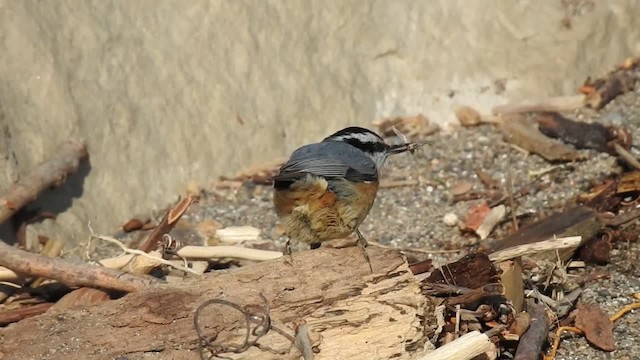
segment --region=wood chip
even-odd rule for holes
[[[613,324],[608,317],[597,304],[586,304],[580,303],[577,308],[578,310],[575,322],[576,326],[583,331],[588,342],[595,347],[604,351],[613,351],[616,349],[615,340],[613,334]]]
[[[513,323],[509,326],[508,330],[510,333],[518,335],[519,337],[523,335],[529,327],[531,319],[529,314],[526,312],[521,312],[516,315]]]
[[[505,205],[499,205],[492,208],[486,216],[483,221],[481,225],[477,228],[476,233],[480,238],[482,240],[486,239],[491,233],[495,227],[504,217],[506,213],[506,209]]]
[[[260,229],[250,226],[234,226],[216,230],[216,236],[221,242],[235,244],[240,243],[246,241],[253,241],[258,239],[261,232]]]
[[[501,270],[501,276],[500,274],[501,282],[504,287],[504,293],[506,298],[512,302],[515,312],[519,312],[523,310],[524,300],[524,287],[521,259],[517,258],[516,259],[504,261],[495,265]],[[519,336],[523,334],[520,332]]]

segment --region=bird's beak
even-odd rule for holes
[[[394,145],[390,145],[388,149],[388,153],[391,154],[397,154],[402,153],[407,151],[412,152],[423,146],[428,143],[426,141],[422,141],[420,142],[410,143],[406,143]]]

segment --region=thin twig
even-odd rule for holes
[[[154,229],[144,242],[141,243],[138,249],[144,252],[148,252],[156,248],[164,235],[170,232],[177,223],[181,216],[185,213],[189,206],[198,200],[198,197],[190,194],[188,196],[181,199],[166,213],[161,221]]]
[[[623,159],[630,165],[637,170],[640,170],[640,163],[632,154],[619,144],[615,142],[614,147],[615,149],[618,154]]]
[[[186,272],[197,275],[201,275],[196,271],[184,266],[177,265],[168,260],[161,258],[153,256],[141,250],[134,249],[130,249],[120,241],[116,239],[111,237],[92,234],[92,238],[94,238],[114,244],[118,246],[125,253],[140,256],[151,260],[154,262],[172,267],[178,270]]]
[[[65,180],[68,175],[74,173],[78,169],[80,162],[88,157],[87,149],[83,140],[70,140],[62,144],[52,157],[37,167],[27,176],[22,179],[3,195],[0,199],[0,223],[4,222],[13,216],[16,212],[35,199],[42,192],[50,188],[61,185]]]
[[[189,259],[209,259],[232,258],[256,261],[266,261],[282,257],[282,252],[247,248],[236,246],[185,246],[176,251],[177,256]],[[120,269],[127,265],[135,256],[130,254],[111,258],[104,259],[97,261],[104,267],[115,269]]]
[[[511,163],[511,159],[512,158],[508,157],[507,176],[507,184],[506,182],[507,193],[509,201],[509,205],[511,209],[513,228],[514,232],[518,230],[518,225],[516,213],[516,204],[513,191],[513,181]]]
[[[107,268],[81,263],[76,263],[58,258],[50,258],[20,250],[5,243],[0,238],[0,264],[17,273],[22,273],[32,277],[42,277],[56,280],[68,286],[80,286],[99,287],[128,292],[136,291],[161,284],[161,280],[151,277],[142,277]]]
[[[530,325],[527,331],[522,335],[515,355],[514,360],[537,360],[542,349],[543,344],[547,337],[549,324],[544,305],[538,304],[533,309],[531,313],[531,318]]]

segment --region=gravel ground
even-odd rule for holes
[[[491,125],[432,135],[430,144],[415,155],[399,155],[390,159],[385,175],[385,180],[416,180],[418,185],[381,189],[374,207],[360,229],[369,241],[404,249],[421,249],[410,253],[417,258],[434,258],[444,261],[458,256],[463,252],[445,252],[441,250],[466,250],[478,243],[477,237],[463,233],[456,227],[447,226],[442,219],[445,214],[454,213],[461,219],[478,200],[453,203],[450,189],[460,182],[471,182],[474,191],[484,191],[484,187],[475,174],[475,169],[480,169],[505,186],[510,172],[514,189],[531,188],[531,193],[518,199],[517,214],[534,214],[527,221],[534,220],[564,208],[574,197],[620,169],[615,158],[608,155],[585,150],[588,160],[561,166],[537,178],[536,184],[544,184],[542,188],[530,185],[534,178],[532,174],[550,170],[552,165],[535,155],[527,155],[504,142],[500,133]],[[215,220],[221,227],[247,225],[262,229],[263,248],[282,249],[285,239],[279,230],[271,202],[272,192],[268,186],[245,185],[235,189],[215,189],[205,191],[200,202],[192,207],[174,232],[176,237],[187,243],[200,244],[204,241],[202,227],[197,231],[198,225],[207,220]],[[606,266],[591,266],[572,273],[576,275],[592,272],[609,274],[609,278],[591,282],[586,285],[582,300],[589,303],[596,302],[610,315],[633,300],[630,295],[640,292],[640,267],[636,264],[640,254],[640,243],[615,244],[611,263]],[[583,337],[568,338],[562,342],[557,359],[564,360],[593,359],[640,359],[640,313],[623,316],[614,330],[618,349],[611,353],[605,353],[590,347]],[[630,128],[637,143],[640,138],[640,89],[617,98],[600,112],[584,109],[568,115],[585,121],[596,121]],[[500,238],[509,231],[509,225],[505,224],[493,233],[493,237]]]

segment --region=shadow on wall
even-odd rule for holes
[[[68,210],[73,204],[74,199],[80,198],[84,191],[85,180],[92,168],[90,157],[86,160],[81,162],[77,171],[69,176],[60,187],[47,190],[41,194],[38,198],[19,211],[12,217],[10,221],[0,225],[0,239],[13,246],[18,240],[20,236],[26,235],[27,233],[19,234],[20,231],[24,231],[26,229],[21,229],[21,225],[41,222],[46,219],[64,212]]]

